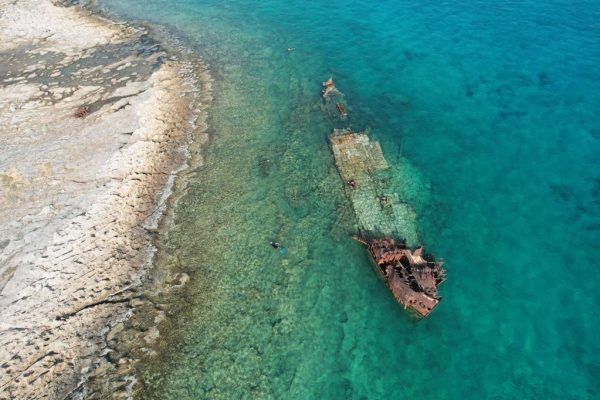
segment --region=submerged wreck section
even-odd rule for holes
[[[333,81],[332,76],[328,80],[322,83],[323,89],[321,93],[322,94],[324,109],[330,114],[337,114],[343,120],[347,118],[348,114],[346,106],[344,103],[343,96],[342,92],[338,90]]]
[[[371,140],[366,132],[354,132],[350,129],[334,129],[329,140],[336,167],[344,183],[357,219],[359,234],[353,238],[366,245],[380,275],[386,282],[395,299],[407,309],[413,310],[419,317],[427,317],[439,303],[441,299],[438,295],[438,286],[445,281],[446,276],[442,261],[436,262],[433,256],[424,254],[419,239],[416,227],[416,215],[412,207],[403,201],[394,190],[392,184],[395,180],[393,170],[387,162],[379,143]],[[333,103],[343,120],[346,116],[345,107],[337,100],[341,95],[331,79],[323,83],[324,88],[322,95],[325,102],[325,109],[332,116]]]
[[[400,201],[398,195],[392,191],[390,182],[393,178],[391,169],[384,157],[380,144],[375,141],[371,141],[367,133],[356,133],[348,129],[335,129],[329,139],[336,166],[342,179],[347,185],[347,192],[353,206],[357,218],[360,231],[366,234],[382,237],[402,237],[410,247],[418,245],[418,237],[416,229],[416,214],[410,205]]]

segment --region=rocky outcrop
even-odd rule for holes
[[[139,285],[153,254],[152,238],[177,172],[185,165],[191,129],[205,117],[202,111],[209,99],[208,81],[192,63],[171,59],[143,30],[115,24],[87,15],[79,9],[58,7],[47,0],[0,1],[0,127],[0,394],[0,398],[64,398],[74,391],[94,366],[98,356],[107,351],[107,333],[130,313],[140,296]],[[149,326],[146,335],[151,340],[159,332]]]

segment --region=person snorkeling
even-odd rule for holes
[[[280,256],[284,256],[286,254],[287,250],[287,249],[282,246],[281,245],[279,242],[271,241],[269,243],[271,247],[272,247],[279,250],[279,254]]]

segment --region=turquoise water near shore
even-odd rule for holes
[[[190,173],[187,189],[175,212],[176,220],[164,247],[169,263],[192,277],[184,304],[164,353],[139,371],[144,390],[140,398],[181,399],[414,399],[592,399],[600,397],[600,346],[594,335],[599,328],[600,141],[600,1],[463,1],[430,3],[415,1],[348,2],[218,1],[102,0],[99,5],[111,15],[161,24],[206,59],[214,78],[215,101],[210,113],[210,141],[204,151],[204,165]],[[371,268],[365,253],[351,238],[354,220],[327,147],[326,137],[335,124],[322,115],[319,84],[331,74],[349,102],[350,124],[355,129],[369,128],[397,170],[397,185],[407,189],[403,195],[417,208],[419,232],[428,250],[446,259],[449,279],[442,287],[443,302],[427,321],[414,321],[394,301]],[[288,249],[283,257],[267,245],[274,238]]]

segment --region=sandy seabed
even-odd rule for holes
[[[90,376],[101,373],[112,360],[111,368],[126,368],[135,361],[135,356],[111,358],[110,339],[140,301],[140,288],[153,258],[152,234],[156,231],[175,177],[186,166],[193,130],[198,140],[206,118],[205,110],[210,100],[210,81],[205,70],[193,62],[169,55],[144,29],[116,23],[94,16],[79,7],[63,7],[48,0],[0,0],[0,193],[0,398],[24,399],[77,397]],[[156,326],[165,318],[158,309],[148,314],[153,323],[139,330],[139,338],[149,346],[160,337]],[[121,387],[119,393],[126,397],[128,387]]]

